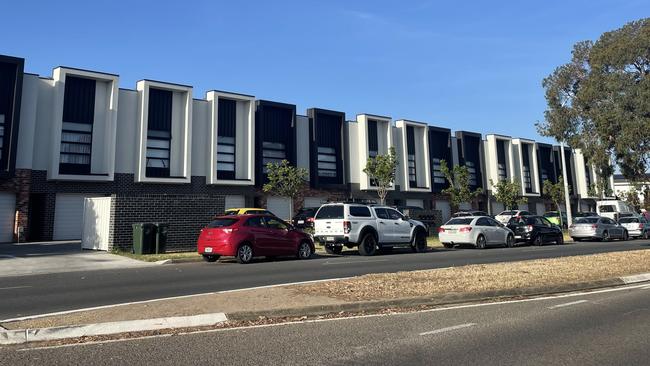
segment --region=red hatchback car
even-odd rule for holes
[[[295,229],[290,225],[276,217],[268,215],[238,215],[236,216],[220,216],[213,219],[201,232],[197,243],[198,251],[207,262],[216,262],[220,256],[234,256],[241,263],[248,263],[256,256],[296,256],[300,259],[309,259],[314,252],[314,244],[309,235]]]

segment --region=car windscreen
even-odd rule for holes
[[[576,224],[596,224],[599,220],[599,218],[597,217],[589,217],[585,218],[580,218],[575,221]]]
[[[224,215],[229,216],[233,216],[238,214],[238,211],[236,210],[232,210],[230,211],[226,211],[224,214]]]
[[[543,215],[546,217],[557,217],[559,216],[557,212],[547,212],[547,213]]]
[[[619,223],[639,223],[639,219],[634,217],[627,217],[625,218],[621,218],[619,221]]]
[[[227,227],[232,225],[238,221],[238,219],[233,219],[223,218],[221,219],[216,219],[210,222],[207,226],[209,228],[216,228]]]
[[[601,213],[602,212],[616,212],[616,209],[614,205],[604,205],[599,207]]]
[[[315,219],[344,219],[344,205],[327,205],[321,207],[316,215]]]
[[[444,225],[470,225],[471,223],[474,219],[472,218],[455,218],[450,220]]]

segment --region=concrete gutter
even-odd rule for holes
[[[100,323],[76,326],[67,326],[48,328],[0,331],[0,344],[5,345],[41,341],[46,341],[93,336],[167,329],[209,326],[225,322],[227,319],[225,313],[214,313],[191,316],[150,319]]]

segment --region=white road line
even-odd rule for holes
[[[646,290],[649,289],[650,289],[650,285],[646,286],[640,288]]]
[[[467,324],[462,324],[454,326],[439,329],[431,331],[425,332],[418,334],[421,336],[437,334],[450,331],[461,329],[469,327],[476,325],[475,323],[465,323]]]
[[[386,262],[389,260],[385,259],[378,259],[374,260],[369,260],[355,261],[351,261],[331,262],[327,261],[322,265],[332,265],[351,264],[371,263],[374,262]]]
[[[579,304],[584,303],[589,301],[585,300],[579,300],[577,301],[576,301],[560,304],[548,307],[548,309],[553,309],[565,307]]]
[[[30,288],[33,286],[14,286],[12,287],[8,287],[0,288],[0,290],[6,290],[17,289],[26,288]]]

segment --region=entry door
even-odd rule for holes
[[[0,193],[0,243],[7,243],[13,241],[13,236],[15,216],[15,204],[16,198],[15,194],[11,193]]]

